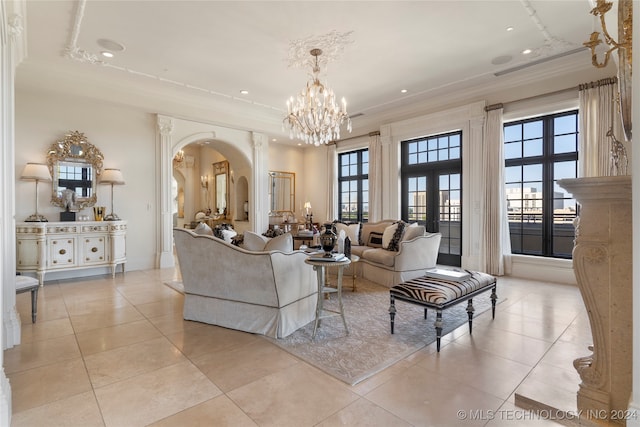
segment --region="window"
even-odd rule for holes
[[[339,154],[338,159],[338,163],[339,175],[338,179],[339,189],[339,220],[347,222],[364,222],[368,221],[369,185],[368,179],[369,163],[368,149]]]
[[[419,138],[402,142],[402,218],[409,222],[417,222],[422,225],[430,232],[440,232],[442,236],[437,263],[461,266],[462,230],[462,168],[461,151],[462,131],[448,133]]]
[[[573,221],[577,214],[576,201],[556,184],[559,179],[577,177],[578,157],[578,111],[570,111],[557,114],[523,120],[504,124],[505,181],[512,253],[564,258],[570,258],[573,249],[574,229]]]

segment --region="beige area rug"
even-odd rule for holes
[[[354,385],[392,365],[436,340],[435,321],[436,310],[428,310],[428,318],[424,320],[424,309],[416,305],[396,300],[395,334],[390,334],[389,297],[389,288],[358,278],[357,292],[351,292],[349,285],[343,292],[343,300],[347,324],[350,334],[346,334],[340,316],[323,319],[314,340],[312,340],[313,322],[298,330],[284,339],[265,338],[297,357],[350,385]],[[464,302],[443,311],[443,335],[462,325],[468,325],[468,316],[466,310],[467,303]],[[491,308],[490,292],[486,292],[474,298],[475,318]],[[333,296],[331,300],[325,301],[324,308],[337,309],[337,297]]]
[[[312,336],[314,323],[312,322],[283,339],[264,338],[295,356],[350,385],[354,385],[383,370],[435,341],[436,335],[434,325],[436,310],[428,310],[428,319],[424,319],[422,307],[396,300],[395,334],[390,334],[389,299],[389,289],[363,279],[357,279],[357,292],[351,292],[351,280],[347,277],[343,298],[346,319],[350,334],[346,334],[340,316],[323,319],[314,340]],[[443,311],[443,336],[461,325],[467,325],[466,301]],[[475,318],[491,308],[490,292],[486,292],[474,298]],[[185,292],[181,281],[174,280],[164,284],[181,293]],[[331,299],[324,302],[324,307],[333,310],[337,310],[337,298],[334,294]]]

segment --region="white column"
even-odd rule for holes
[[[172,158],[171,154],[172,140],[171,136],[174,126],[172,118],[166,116],[158,115],[157,122],[159,137],[157,149],[158,169],[160,172],[160,178],[157,182],[158,199],[159,201],[158,211],[160,214],[160,223],[158,229],[159,236],[158,237],[159,246],[157,252],[157,261],[156,265],[160,268],[167,268],[172,267],[176,264],[173,255],[173,237],[172,233],[173,221],[171,209],[171,188],[172,166]]]
[[[253,231],[257,233],[264,233],[267,229],[269,224],[268,213],[269,215],[268,196],[268,153],[269,145],[267,135],[252,132],[253,154],[252,184],[250,182],[249,195],[250,205],[256,207],[249,212],[256,217],[251,218],[253,226]]]
[[[484,111],[478,112],[475,108],[471,111],[477,115],[470,118],[467,132],[463,128],[462,155],[462,186],[463,190],[462,195],[462,223],[466,225],[463,227],[461,263],[463,268],[481,270],[479,261],[480,243],[480,230],[482,230],[481,199],[483,192],[482,154],[485,122]]]
[[[22,21],[26,6],[24,2],[2,1],[0,5],[0,186],[3,190],[0,199],[0,257],[0,277],[2,289],[0,293],[0,303],[2,314],[0,333],[3,349],[9,348],[20,343],[20,323],[15,304],[15,168],[14,164],[15,154],[15,129],[14,106],[15,94],[14,90],[15,70],[24,57],[26,49],[26,36],[23,32]],[[10,385],[3,368],[3,352],[0,352],[0,425],[9,425],[11,418],[11,403],[12,395]]]
[[[382,153],[382,160],[380,170],[382,174],[382,189],[381,193],[382,213],[380,220],[387,219],[396,219],[400,217],[399,177],[398,157],[397,152],[397,145],[392,144],[391,125],[385,125],[380,128],[380,138]],[[396,149],[394,153],[394,146]]]

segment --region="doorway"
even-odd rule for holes
[[[410,223],[417,222],[425,227],[428,232],[442,234],[437,264],[461,266],[462,232],[462,190],[461,131],[402,142],[402,171],[401,176],[402,218]]]

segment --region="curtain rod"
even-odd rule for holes
[[[489,111],[501,108],[503,108],[505,104],[507,105],[512,103],[531,100],[543,97],[546,97],[568,92],[579,91],[591,88],[617,83],[617,77],[612,77],[601,79],[595,82],[584,83],[579,85],[543,94],[537,95],[508,102],[504,104],[502,103],[493,104],[485,107],[485,111]]]
[[[366,134],[359,135],[355,136],[352,136],[347,138],[343,138],[339,140],[335,141],[333,141],[331,142],[337,144],[337,143],[350,140],[367,136],[369,137],[374,136],[378,136],[380,135],[380,131],[373,131]]]

